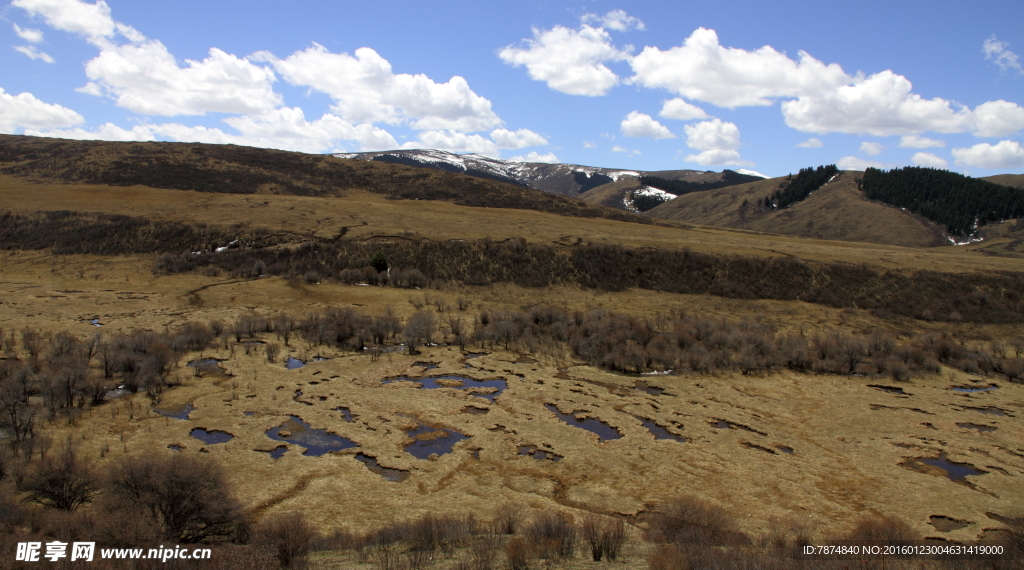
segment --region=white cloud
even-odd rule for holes
[[[953,110],[949,101],[938,98],[927,100],[911,92],[912,85],[906,78],[887,70],[857,81],[852,85],[841,86],[821,95],[803,97],[782,103],[782,111],[788,126],[801,131],[822,134],[833,132],[887,136],[901,134],[913,134],[928,130],[947,133],[962,132],[970,124],[971,116],[969,109]]]
[[[422,130],[480,131],[499,126],[502,120],[492,111],[490,101],[474,93],[464,78],[455,76],[445,83],[437,83],[425,75],[395,74],[389,62],[372,49],[363,47],[355,51],[353,56],[346,53],[331,53],[318,43],[305,50],[299,51],[282,60],[267,52],[255,54],[254,59],[268,61],[285,80],[294,85],[306,86],[329,95],[335,102],[332,111],[348,121],[356,123],[368,122],[394,124],[410,123],[411,128]]]
[[[301,109],[284,107],[264,114],[229,117],[223,121],[239,133],[226,132],[220,128],[201,126],[188,126],[176,123],[138,125],[129,130],[107,123],[94,130],[86,130],[81,128],[40,130],[25,134],[89,140],[138,141],[155,140],[159,137],[176,142],[197,142],[213,144],[231,144],[314,153],[343,150],[338,148],[339,141],[357,141],[363,151],[396,149],[399,145],[388,132],[369,124],[351,125],[335,115],[327,114],[314,121],[306,121]]]
[[[145,37],[132,27],[113,21],[110,8],[103,0],[98,0],[92,4],[77,0],[14,0],[11,5],[23,9],[31,15],[42,17],[47,24],[56,29],[85,36],[91,43],[102,47],[110,44],[110,39],[119,34],[134,42],[141,42]]]
[[[81,128],[34,130],[26,129],[25,134],[29,135],[81,140],[132,141],[152,141],[156,139],[150,126],[144,125],[136,125],[130,130],[125,129],[108,122],[91,131]]]
[[[627,59],[628,55],[611,44],[611,38],[603,28],[584,25],[576,30],[560,26],[547,30],[533,29],[533,39],[525,40],[524,47],[506,46],[498,52],[499,57],[508,64],[515,66],[525,66],[532,79],[546,82],[550,88],[571,95],[596,96],[604,95],[619,82],[618,76],[607,67],[603,62]]]
[[[944,148],[946,143],[942,140],[928,138],[918,135],[905,135],[901,137],[898,146],[902,148],[912,148],[916,149],[931,148]]]
[[[597,147],[597,145],[588,141],[583,141],[582,145],[584,149],[592,149]]]
[[[138,113],[167,116],[184,115],[200,115],[210,112],[237,113],[266,113],[281,104],[282,97],[273,91],[272,84],[275,79],[273,72],[215,48],[209,49],[209,57],[201,61],[185,60],[186,67],[180,67],[173,56],[162,43],[156,40],[147,40],[142,42],[108,46],[95,58],[86,64],[86,74],[92,82],[86,88],[87,92],[102,93],[116,100],[118,105]]]
[[[917,152],[911,157],[911,161],[917,166],[935,168],[945,168],[948,166],[948,162],[944,159],[932,153],[922,152]]]
[[[618,145],[614,145],[611,150],[614,152],[619,152],[628,154],[633,156],[641,154],[641,151],[633,149],[629,149]]]
[[[632,111],[621,121],[620,126],[622,134],[629,137],[661,139],[677,138],[670,130],[648,115],[636,111]]]
[[[490,134],[492,139],[500,149],[518,149],[530,146],[544,145],[548,144],[548,140],[542,136],[528,129],[520,129],[516,131],[512,131],[505,129],[495,129]]]
[[[956,164],[989,169],[1008,169],[1024,167],[1024,148],[1018,141],[1003,140],[996,144],[980,143],[968,148],[953,148],[952,151]]]
[[[424,131],[419,134],[419,141],[404,143],[400,148],[407,149],[436,149],[454,152],[463,152],[480,154],[486,156],[499,158],[498,146],[492,141],[479,135],[473,135],[452,131],[441,131]]]
[[[23,29],[15,23],[13,26],[15,33],[22,39],[31,43],[39,43],[43,41],[44,37],[42,31],[38,29]]]
[[[35,46],[28,45],[24,46],[14,46],[14,49],[19,52],[34,60],[38,59],[47,63],[55,63],[55,61],[49,54],[39,51]]]
[[[275,79],[273,72],[215,48],[209,49],[209,57],[201,61],[186,60],[183,68],[159,40],[148,40],[133,27],[113,21],[110,8],[103,0],[91,4],[77,0],[13,0],[12,5],[26,10],[30,15],[42,17],[50,27],[84,36],[100,50],[100,55],[86,63],[86,74],[90,81],[80,92],[111,97],[121,106],[135,112],[152,115],[200,115],[210,112],[241,113],[265,113],[282,104],[281,97],[272,90],[272,84]],[[119,44],[114,40],[119,35],[127,39],[127,43]]]
[[[555,154],[551,152],[544,154],[540,154],[534,151],[532,151],[525,156],[514,156],[509,159],[510,161],[519,162],[525,162],[542,163],[555,164],[560,163],[560,161]]]
[[[683,99],[679,98],[674,98],[664,102],[662,109],[659,114],[659,116],[669,119],[681,120],[685,121],[697,119],[705,119],[710,118],[704,110],[687,102]]]
[[[1020,63],[1018,55],[1008,50],[1009,43],[999,41],[995,35],[983,41],[982,50],[985,55],[985,59],[993,61],[998,67],[1004,71],[1015,70],[1020,73],[1024,73],[1024,69]]]
[[[857,170],[862,171],[868,168],[877,168],[882,169],[888,166],[884,164],[876,161],[867,160],[853,156],[845,156],[837,161],[837,165],[840,170]]]
[[[859,148],[860,152],[870,156],[875,156],[881,153],[885,147],[880,143],[876,142],[870,142],[866,141],[862,142]]]
[[[689,99],[708,102],[722,107],[733,108],[741,106],[770,105],[776,97],[789,97],[822,93],[849,82],[850,78],[838,64],[826,65],[804,52],[799,53],[798,62],[768,46],[752,51],[720,46],[717,34],[714,30],[699,28],[686,39],[683,45],[664,50],[649,46],[629,62],[635,74],[629,81],[650,88],[663,88]]]
[[[1000,100],[979,104],[974,110],[972,116],[972,130],[977,137],[1001,137],[1011,135],[1024,128],[1024,108],[1014,103]]]
[[[585,14],[581,19],[584,24],[596,24],[597,26],[617,31],[642,30],[646,29],[643,22],[638,18],[629,15],[623,10],[619,9],[615,9],[602,16],[596,14],[590,13]]]
[[[824,146],[824,144],[819,138],[812,137],[807,140],[797,144],[796,147],[801,148],[819,148]]]
[[[718,118],[685,126],[684,130],[687,136],[687,147],[703,152],[686,156],[685,160],[708,166],[725,164],[750,165],[750,163],[743,161],[737,149],[741,146],[739,129],[734,123],[722,121]]]
[[[0,87],[0,133],[13,134],[18,128],[27,129],[54,128],[68,127],[83,123],[85,119],[76,112],[60,105],[46,103],[38,99],[30,93],[25,92],[15,96],[8,94]]]

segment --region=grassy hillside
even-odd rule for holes
[[[764,206],[763,199],[780,189],[784,182],[783,178],[770,179],[726,188],[684,195],[646,212],[652,217],[692,223],[699,223],[819,239],[856,241],[917,247],[944,245],[940,227],[894,207],[868,201],[858,189],[855,178],[858,173],[844,172],[831,183],[814,192],[806,199],[787,208],[773,210]]]
[[[227,145],[212,145],[193,143],[133,143],[63,140],[0,134],[0,173],[35,181],[123,186],[141,185],[154,188],[215,193],[339,197],[353,190],[362,189],[394,199],[435,200],[470,206],[534,210],[574,217],[606,218],[650,224],[647,218],[586,204],[581,201],[504,183],[449,172],[368,161],[342,160],[334,157]]]
[[[628,211],[626,204],[632,192],[646,186],[638,177],[624,177],[619,180],[598,186],[580,194],[579,198],[590,203]],[[704,185],[727,184],[725,172],[685,170],[649,171],[646,175],[669,181],[682,181],[695,185]]]

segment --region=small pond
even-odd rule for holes
[[[528,446],[519,446],[518,451],[518,455],[530,456],[537,460],[548,460],[554,462],[560,461],[563,457],[552,452],[539,449],[535,446],[530,445]]]
[[[956,422],[956,425],[961,428],[968,429],[972,429],[976,430],[980,433],[989,432],[995,431],[997,428],[992,426],[982,425],[966,422]]]
[[[411,366],[421,367],[426,370],[430,370],[438,368],[438,363],[426,362],[414,362]]]
[[[571,426],[587,430],[597,435],[601,442],[622,438],[621,433],[609,424],[600,420],[593,418],[589,418],[580,419],[575,416],[575,412],[570,414],[560,412],[556,406],[550,403],[545,405],[546,408],[557,416],[561,420]]]
[[[776,445],[775,448],[787,454],[793,454],[795,450],[791,447],[782,445]]]
[[[196,409],[190,404],[185,404],[176,408],[163,409],[154,407],[153,411],[162,416],[180,420],[188,420],[191,412]]]
[[[266,453],[272,458],[276,460],[283,456],[288,450],[288,445],[281,445],[276,447],[272,450],[255,450],[262,453]]]
[[[100,322],[99,318],[93,318],[89,320],[90,323],[97,327],[101,327],[104,325]]]
[[[671,433],[664,427],[659,425],[652,420],[645,418],[638,418],[653,436],[654,435],[655,439],[671,439],[680,442],[688,442],[687,438]]]
[[[980,475],[988,473],[977,469],[972,465],[964,463],[958,463],[949,461],[943,454],[937,458],[924,458],[920,460],[926,464],[943,469],[946,473],[946,477],[952,481],[965,481],[966,476]]]
[[[218,363],[224,360],[220,359],[214,358],[202,358],[200,359],[196,359],[188,362],[186,366],[194,368],[200,373],[213,373],[222,371]]]
[[[336,411],[341,411],[342,417],[345,421],[350,423],[354,421],[354,417],[349,407],[338,407],[333,409]]]
[[[422,424],[405,433],[414,440],[405,446],[405,451],[420,459],[426,459],[432,454],[443,455],[451,452],[457,442],[467,439],[469,437],[453,430],[438,429]]]
[[[365,464],[369,470],[382,476],[388,481],[397,482],[403,481],[409,477],[409,472],[404,470],[388,468],[381,466],[376,459],[361,452],[357,452],[354,457],[357,460]]]
[[[232,434],[228,432],[220,430],[207,430],[204,428],[199,427],[193,429],[190,433],[191,437],[198,439],[207,444],[213,444],[226,443],[235,437]]]
[[[314,429],[307,423],[297,416],[289,416],[291,417],[279,426],[266,430],[266,435],[272,439],[298,445],[307,449],[302,455],[311,456],[320,456],[333,451],[338,451],[359,446],[355,442],[322,429]]]
[[[288,357],[285,363],[285,367],[290,370],[300,368],[306,365],[305,361],[292,357]]]
[[[986,386],[960,386],[952,387],[951,390],[962,393],[969,393],[984,392],[993,390],[998,389],[998,385],[990,384]]]
[[[889,393],[900,395],[909,395],[900,387],[889,386],[883,385],[871,385],[867,386]]]
[[[492,401],[507,388],[507,381],[503,378],[484,380],[479,380],[468,377],[456,375],[445,375],[447,376],[425,377],[413,379],[406,376],[384,379],[381,383],[386,384],[403,381],[420,383],[424,389],[453,388],[461,389],[469,394]],[[486,390],[490,393],[474,393],[477,388]]]
[[[657,396],[664,395],[665,389],[647,384],[646,382],[638,382],[634,385],[634,389],[644,392],[650,395]]]

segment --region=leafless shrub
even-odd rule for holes
[[[521,537],[514,537],[505,548],[507,570],[527,570],[529,567],[529,563],[532,556],[531,548],[525,539]]]
[[[560,558],[570,558],[574,555],[578,534],[578,529],[567,517],[555,512],[546,511],[537,515],[533,521],[525,530],[524,534],[533,545],[538,556],[545,559]]]
[[[255,539],[256,543],[270,548],[282,568],[302,568],[306,565],[312,541],[316,534],[314,529],[301,512],[289,512],[270,517],[259,523],[255,530]]]
[[[904,520],[898,517],[883,515],[861,517],[850,532],[842,538],[846,540],[857,541],[875,541],[890,544],[896,544],[903,541],[917,540],[922,537]]]
[[[746,537],[736,529],[732,517],[723,509],[697,498],[687,496],[669,500],[660,505],[649,521],[649,527],[646,532],[648,539],[654,542],[665,543],[711,545],[728,545],[741,544],[747,541]]]
[[[100,489],[100,480],[87,461],[79,457],[69,440],[64,444],[59,452],[30,466],[24,479],[19,486],[20,490],[28,492],[28,496],[34,501],[45,506],[70,512],[74,511],[86,503],[91,502]]]
[[[112,471],[110,492],[138,506],[144,514],[154,520],[167,538],[184,542],[224,539],[230,537],[244,521],[240,505],[233,496],[220,466],[211,459],[181,454],[163,456],[143,456],[129,457]]]
[[[620,519],[600,516],[590,513],[584,519],[581,529],[583,540],[588,543],[593,561],[601,561],[604,556],[611,561],[616,560],[626,539],[626,535],[624,522]]]
[[[267,361],[272,363],[275,362],[278,355],[280,351],[280,346],[275,343],[268,343],[264,345]]]
[[[495,533],[510,535],[515,534],[517,530],[522,522],[524,509],[521,504],[508,502],[500,505],[495,512],[493,523]]]

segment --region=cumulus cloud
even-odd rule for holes
[[[662,109],[659,114],[659,116],[669,119],[681,120],[685,121],[697,119],[705,119],[710,118],[704,110],[687,102],[683,99],[679,98],[674,98],[664,102]]]
[[[885,147],[880,143],[876,142],[870,142],[866,141],[862,142],[859,148],[860,152],[870,156],[875,156],[881,153]]]
[[[209,57],[201,61],[186,60],[182,68],[160,41],[148,39],[132,27],[115,21],[107,4],[102,0],[92,4],[77,0],[13,0],[12,5],[42,19],[53,28],[83,36],[100,50],[99,55],[86,64],[86,74],[90,82],[79,91],[89,94],[110,97],[120,106],[142,114],[170,116],[179,115],[202,115],[208,112],[240,113],[266,113],[281,104],[281,97],[272,90],[275,75],[269,70],[215,48],[209,49]],[[118,37],[126,39],[127,43],[118,43]]]
[[[581,146],[585,149],[592,149],[597,147],[597,145],[588,141],[584,141]]]
[[[1024,128],[1024,108],[1014,103],[1001,100],[987,102],[977,106],[972,113],[972,129],[975,135],[981,137],[998,137],[1009,136]]]
[[[951,152],[955,159],[956,164],[989,169],[1007,169],[1024,167],[1024,148],[1018,141],[1003,140],[994,145],[986,143],[980,143],[968,148],[953,148]]]
[[[862,171],[868,168],[887,168],[885,164],[875,161],[868,160],[853,156],[845,156],[837,161],[837,165],[840,170],[855,170]]]
[[[850,78],[838,64],[825,65],[805,52],[799,52],[798,62],[768,46],[752,51],[722,47],[714,30],[699,28],[684,41],[683,45],[664,50],[649,46],[629,62],[635,74],[629,81],[649,88],[663,88],[689,99],[702,101],[729,108],[744,106],[770,105],[774,98],[823,93],[848,82]]]
[[[125,129],[108,122],[93,130],[84,129],[80,127],[64,129],[47,129],[43,130],[31,129],[26,129],[24,134],[36,136],[41,136],[80,140],[100,140],[125,142],[130,141],[152,141],[156,139],[152,129],[146,125],[137,125],[130,129]]]
[[[614,145],[611,150],[615,152],[625,153],[633,156],[641,154],[641,151],[634,149],[630,149],[623,147],[619,145]]]
[[[715,166],[725,164],[747,165],[751,164],[743,161],[738,150],[741,144],[740,139],[740,131],[734,123],[722,121],[718,118],[685,126],[684,130],[687,136],[687,147],[703,152],[686,156],[685,160],[708,166]]]
[[[918,135],[905,135],[901,137],[898,146],[902,148],[912,148],[916,149],[933,148],[944,148],[946,143],[942,140],[928,138]]]
[[[19,52],[34,60],[40,60],[49,63],[55,63],[55,60],[48,54],[39,50],[35,46],[28,45],[24,46],[14,46],[14,49]]]
[[[110,7],[102,0],[98,0],[92,4],[78,0],[14,0],[10,5],[23,9],[33,16],[42,17],[47,24],[53,28],[83,36],[92,43],[101,47],[110,45],[110,41],[115,35],[120,34],[131,41],[136,42],[144,40],[144,36],[132,27],[115,21],[112,17]]]
[[[553,152],[549,152],[544,154],[540,154],[534,151],[532,151],[524,156],[514,156],[509,159],[510,161],[519,162],[526,162],[541,163],[556,164],[561,162]]]
[[[518,149],[530,146],[544,145],[548,144],[548,140],[542,136],[528,129],[520,129],[516,131],[512,131],[505,129],[494,129],[490,134],[492,139],[499,148],[504,149]]]
[[[457,152],[475,153],[495,158],[499,157],[498,146],[492,141],[480,135],[474,135],[453,131],[426,131],[419,133],[419,141],[404,143],[401,148],[406,149],[436,149]]]
[[[589,24],[617,31],[642,30],[646,29],[643,23],[639,18],[628,15],[624,10],[616,9],[607,13],[603,16],[591,13],[585,14],[581,19],[584,24]]]
[[[57,104],[46,103],[38,99],[30,93],[24,92],[15,96],[7,93],[0,87],[0,133],[14,134],[17,129],[33,129],[69,127],[83,123],[84,119],[81,115],[70,109]]]
[[[672,138],[676,137],[670,130],[648,115],[636,111],[632,111],[621,121],[620,126],[622,134],[629,137],[661,139]]]
[[[39,43],[43,41],[44,37],[42,31],[38,29],[23,29],[15,23],[13,26],[15,33],[22,39],[31,43]]]
[[[227,132],[217,127],[188,126],[177,123],[169,123],[138,125],[129,130],[107,123],[93,130],[79,128],[38,130],[27,134],[77,139],[127,141],[169,140],[177,142],[197,142],[213,144],[230,144],[316,153],[340,150],[337,146],[340,141],[356,141],[364,151],[396,149],[399,145],[388,132],[369,124],[352,125],[340,118],[329,113],[314,121],[306,121],[302,109],[285,107],[262,114],[230,117],[223,120],[238,133]]]
[[[371,48],[360,48],[352,54],[330,52],[318,43],[309,48],[296,52],[282,60],[265,51],[254,55],[255,59],[268,61],[285,80],[294,85],[306,86],[329,95],[335,102],[332,111],[346,120],[356,123],[368,122],[394,124],[409,123],[412,128],[419,130],[479,131],[499,126],[501,121],[491,108],[490,101],[474,93],[464,78],[455,76],[445,83],[437,83],[425,75],[395,74],[389,62]]]
[[[819,148],[824,146],[824,144],[819,138],[812,137],[807,140],[797,144],[796,147],[801,148]]]
[[[962,132],[971,121],[970,110],[964,109],[954,112],[949,101],[939,98],[928,100],[911,92],[912,83],[904,77],[887,70],[858,81],[851,85],[844,85],[817,96],[807,96],[782,103],[782,111],[788,126],[801,131],[822,134],[833,132],[879,136],[914,134],[927,130],[947,133]]]
[[[945,168],[948,166],[948,162],[944,159],[932,153],[922,152],[917,152],[911,157],[911,161],[917,166],[935,168]]]
[[[282,103],[282,97],[273,91],[274,73],[269,70],[216,48],[210,48],[208,57],[201,61],[187,60],[182,68],[163,44],[155,39],[140,42],[109,46],[86,64],[86,75],[92,81],[83,91],[92,94],[102,94],[115,99],[118,105],[138,113],[164,116],[187,115],[202,115],[208,112],[217,112],[242,114],[268,112]]]
[[[533,39],[524,40],[524,46],[507,46],[498,51],[498,55],[505,62],[516,67],[525,66],[532,79],[546,82],[550,88],[570,95],[599,96],[604,95],[619,82],[619,77],[603,63],[626,59],[629,54],[612,45],[610,36],[605,29],[584,24],[578,30],[557,26],[549,30],[533,29]]]
[[[1018,55],[1013,52],[1008,50],[1009,43],[1000,41],[993,35],[984,41],[982,46],[982,50],[985,55],[985,59],[992,61],[1003,71],[1009,71],[1014,70],[1020,73],[1024,73],[1024,69],[1019,61]]]

